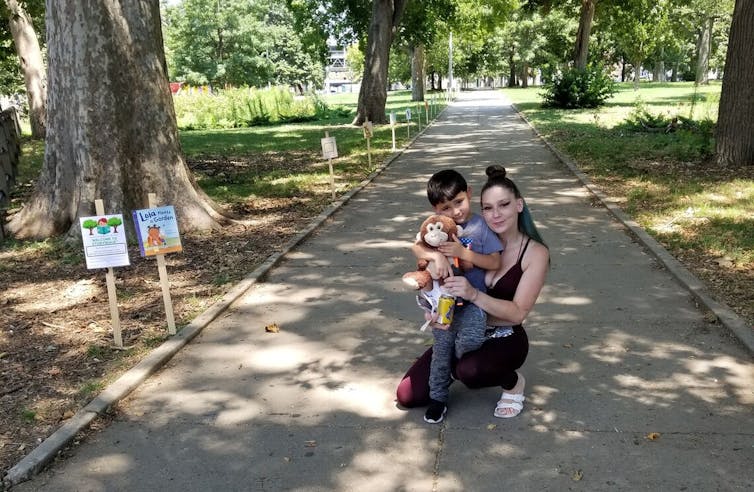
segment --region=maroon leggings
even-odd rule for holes
[[[518,377],[515,371],[522,366],[528,353],[528,338],[522,326],[515,326],[513,334],[507,337],[487,339],[479,349],[465,354],[458,360],[453,362],[453,376],[472,389],[485,387],[500,386],[506,390],[515,387]],[[430,347],[407,371],[397,388],[397,402],[407,408],[429,405],[429,377],[432,348]]]

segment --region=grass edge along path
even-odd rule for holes
[[[629,131],[623,120],[637,106],[629,100],[634,97],[642,105],[652,101],[646,93],[623,95],[623,101],[614,101],[604,110],[565,111],[540,108],[537,95],[541,88],[503,90],[521,116],[583,183],[692,293],[710,312],[710,320],[718,319],[754,353],[754,210],[754,170],[747,168],[736,170],[715,168],[710,154],[715,142],[695,143],[700,152],[690,155],[667,143],[669,137],[642,134],[628,135],[628,155],[633,157],[622,162],[606,150],[613,144],[595,141],[617,134],[622,137]],[[683,92],[672,86],[675,100],[664,95],[663,102],[655,102],[652,111],[685,112]],[[682,147],[700,136],[680,135],[675,139]],[[711,104],[716,104],[714,95],[719,87],[705,88],[712,93]],[[687,94],[695,89],[691,84],[684,84]],[[669,187],[680,189],[677,193],[667,191]],[[711,111],[702,111],[706,120]],[[724,230],[714,227],[723,223]],[[646,153],[651,157],[642,162]],[[651,87],[655,91],[666,87]]]

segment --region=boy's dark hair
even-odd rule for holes
[[[445,201],[449,201],[456,197],[459,193],[467,191],[468,187],[466,181],[461,174],[454,170],[449,169],[440,171],[431,176],[427,183],[427,196],[430,203],[433,206]]]

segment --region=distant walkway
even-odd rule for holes
[[[686,291],[633,241],[603,208],[590,206],[590,195],[506,104],[496,91],[465,93],[377,179],[354,198],[256,286],[122,404],[117,418],[104,430],[93,433],[64,460],[17,490],[162,490],[431,491],[566,490],[743,490],[754,484],[754,367],[750,356],[726,333],[706,322]],[[518,419],[500,420],[491,415],[499,393],[495,388],[473,391],[454,383],[447,420],[438,426],[424,424],[422,409],[407,411],[395,407],[394,388],[408,365],[425,349],[430,336],[417,331],[422,317],[399,277],[413,266],[408,246],[428,208],[424,191],[425,180],[435,171],[452,166],[470,178],[475,208],[486,165],[503,163],[524,193],[552,253],[552,267],[545,290],[526,325],[532,347],[524,370],[528,381],[526,407]],[[280,333],[265,333],[265,325],[279,324]]]

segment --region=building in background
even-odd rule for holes
[[[349,69],[346,60],[346,49],[340,46],[332,45],[328,45],[329,52],[327,60],[327,65],[325,69],[324,90],[325,93],[341,93],[358,92],[360,89],[360,82],[353,80],[353,74]]]

